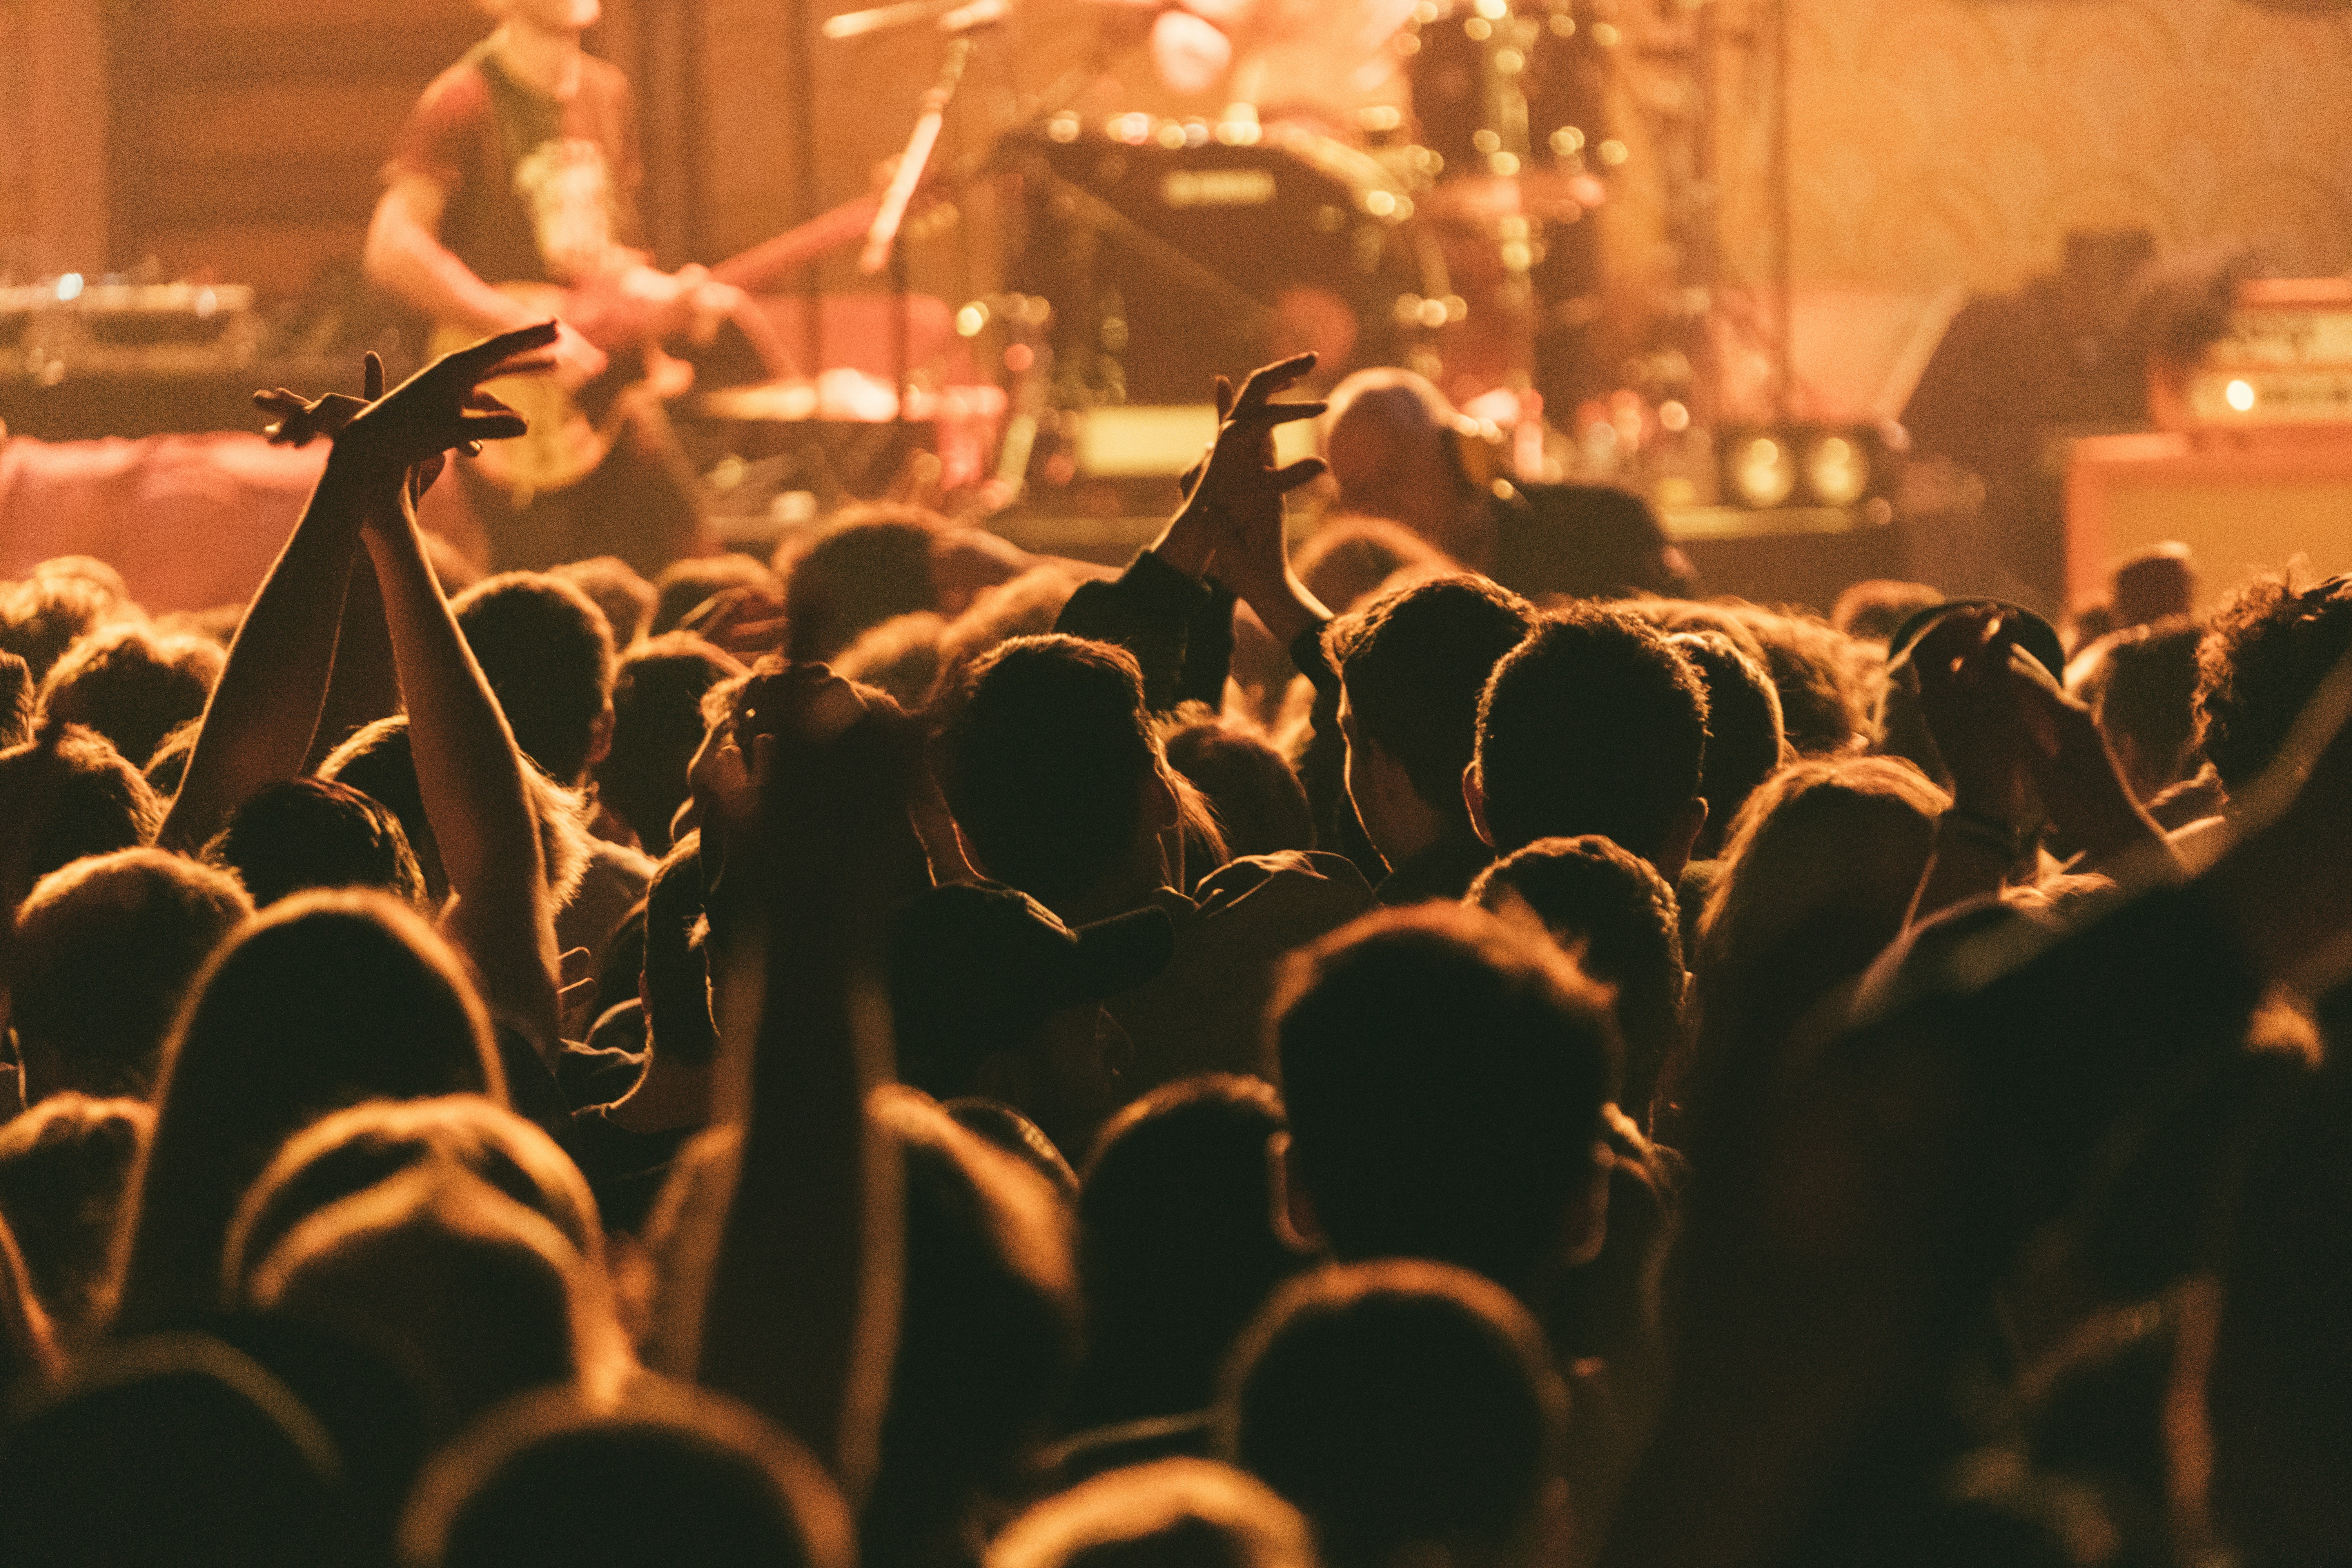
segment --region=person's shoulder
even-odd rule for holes
[[[656,871],[656,862],[640,849],[601,837],[592,837],[589,847],[588,875],[600,877],[618,882],[634,884],[641,895]]]
[[[1357,867],[1344,856],[1324,851],[1285,850],[1236,858],[1207,877],[1193,892],[1204,918],[1214,920],[1245,910],[1258,912],[1276,905],[1345,911],[1342,920],[1370,910],[1375,903],[1373,892]]]
[[[420,94],[417,111],[453,114],[478,108],[488,109],[489,87],[472,50],[435,76]]]
[[[581,92],[601,102],[625,102],[631,97],[631,87],[626,74],[613,63],[593,55],[584,55],[582,63]]]

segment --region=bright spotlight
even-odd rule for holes
[[[1755,436],[1740,441],[1734,449],[1731,466],[1733,487],[1742,501],[1753,508],[1770,508],[1783,503],[1792,492],[1796,482],[1795,467],[1790,448],[1780,441],[1768,436]]]

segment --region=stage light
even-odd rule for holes
[[[2238,413],[2251,412],[2256,401],[2255,390],[2250,383],[2242,379],[2234,379],[2229,382],[2225,389],[2225,397],[2229,406]]]
[[[1828,435],[1814,440],[1805,458],[1805,482],[1815,500],[1824,505],[1847,506],[1861,499],[1868,489],[1872,468],[1867,455],[1860,444],[1842,435]]]
[[[1794,490],[1797,476],[1790,446],[1771,437],[1759,435],[1743,438],[1734,447],[1730,467],[1733,490],[1744,503],[1756,509],[1780,506]]]

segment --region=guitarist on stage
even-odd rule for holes
[[[583,52],[581,36],[600,16],[600,0],[483,0],[499,27],[428,87],[399,135],[363,253],[368,277],[445,329],[469,340],[559,315],[555,382],[568,393],[646,379],[650,365],[675,383],[685,368],[647,347],[680,334],[705,339],[744,303],[740,293],[692,267],[667,275],[650,267],[640,250],[635,199],[641,175],[629,86],[617,68]],[[541,566],[602,553],[617,553],[648,574],[673,557],[709,547],[694,500],[697,482],[669,433],[656,397],[610,394],[565,418],[534,420],[534,438],[568,423],[586,441],[572,470],[550,468],[519,478],[467,472],[465,495],[488,532],[493,568]],[[517,288],[522,283],[570,289],[558,305]]]

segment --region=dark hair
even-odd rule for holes
[[[1164,735],[1165,754],[1171,768],[1199,790],[1214,817],[1223,853],[1213,865],[1193,866],[1188,844],[1188,871],[1196,882],[1229,858],[1315,848],[1314,818],[1303,786],[1288,763],[1262,737],[1189,703]]]
[[[28,664],[16,654],[0,648],[0,751],[24,743],[31,735],[36,685]]]
[[[872,685],[888,692],[902,707],[913,711],[926,705],[938,684],[942,658],[941,640],[948,623],[936,612],[919,611],[899,616],[866,628],[830,660],[842,678]]]
[[[1531,604],[1485,578],[1465,574],[1439,579],[1381,597],[1330,624],[1325,640],[1345,689],[1355,726],[1398,763],[1423,801],[1444,817],[1467,828],[1462,777],[1474,754],[1481,697],[1497,664],[1534,631],[1539,616]]]
[[[678,628],[684,619],[709,599],[733,587],[756,587],[772,592],[779,586],[774,574],[765,563],[740,553],[724,552],[714,555],[679,559],[662,569],[656,580],[656,604],[646,633],[656,637]]]
[[[922,1560],[921,1543],[961,1523],[980,1494],[1007,1487],[1053,1406],[1076,1352],[1077,1316],[1062,1206],[1046,1184],[1022,1162],[992,1146],[908,1090],[883,1101],[879,1112],[905,1159],[906,1247],[901,1329],[882,1434],[881,1466],[860,1521],[863,1560],[873,1568],[907,1568]]]
[[[1743,648],[1751,644],[1770,677],[1780,699],[1786,739],[1800,755],[1837,755],[1871,738],[1885,679],[1883,653],[1811,616],[1773,612],[1750,605],[1722,605],[1721,614],[1747,635]]]
[[[24,658],[36,682],[42,680],[70,647],[117,611],[120,603],[119,582],[115,589],[79,575],[43,575],[37,567],[35,575],[0,593],[0,648]]]
[[[2340,575],[2297,592],[2282,577],[2263,577],[2239,592],[2210,620],[2199,649],[2200,680],[2196,695],[2200,743],[2226,787],[2235,794],[2249,786],[2278,753],[2294,722],[2321,682],[2352,647],[2352,575]]]
[[[616,649],[624,652],[643,636],[658,600],[654,585],[617,556],[604,555],[550,567],[547,574],[581,589],[604,613]]]
[[[318,776],[354,787],[393,812],[423,873],[427,901],[437,904],[449,890],[415,773],[407,715],[402,712],[370,722],[337,746],[320,765]],[[525,757],[524,782],[539,828],[542,865],[551,904],[560,910],[569,902],[585,870],[589,851],[580,797],[548,778]]]
[[[285,1238],[312,1216],[404,1171],[436,1163],[456,1166],[550,1221],[583,1258],[602,1266],[604,1247],[598,1208],[580,1170],[542,1130],[481,1095],[459,1094],[421,1099],[368,1100],[327,1116],[289,1138],[244,1193],[224,1244],[221,1268],[224,1300],[240,1302],[256,1272]]]
[[[1915,613],[1945,603],[1948,595],[1930,584],[1895,579],[1869,579],[1849,584],[1840,592],[1830,616],[1831,626],[1850,637],[1885,647],[1895,633]]]
[[[1068,1416],[1074,1426],[1095,1426],[1202,1409],[1212,1400],[1217,1371],[1233,1342],[1275,1287],[1304,1264],[1274,1231],[1268,1145],[1287,1125],[1279,1096],[1264,1080],[1213,1073],[1169,1083],[1127,1107],[1103,1128],[1080,1184],[1078,1265],[1090,1339]]]
[[[93,1336],[108,1312],[112,1244],[134,1168],[152,1123],[152,1109],[135,1098],[95,1099],[72,1090],[46,1098],[0,1129],[0,1215],[17,1239],[31,1283],[69,1346]]]
[[[1295,572],[1320,601],[1344,614],[1375,594],[1401,571],[1415,570],[1436,574],[1455,570],[1454,562],[1441,550],[1400,522],[1360,513],[1330,515],[1295,549],[1293,559]]]
[[[943,785],[952,812],[986,876],[1023,889],[1050,907],[1083,896],[1113,872],[1133,847],[1139,826],[1139,784],[1161,759],[1145,709],[1140,671],[1132,654],[1111,645],[1054,635],[1013,639],[975,662],[957,694],[942,732]]]
[[[989,1546],[985,1568],[1315,1568],[1317,1555],[1307,1522],[1297,1511],[1255,1479],[1232,1467],[1202,1458],[1180,1457],[1129,1466],[1088,1479],[1034,1505],[1005,1528]]]
[[[650,1048],[680,1066],[703,1066],[716,1058],[719,1042],[711,1015],[699,834],[696,832],[678,841],[658,865],[646,894],[642,989]]]
[[[796,660],[827,660],[849,646],[863,631],[902,615],[937,610],[941,606],[932,571],[932,552],[945,521],[918,508],[878,506],[855,507],[839,515],[808,544],[779,553],[776,569],[785,575],[784,597],[790,630],[789,657]]]
[[[379,893],[347,890],[302,893],[273,906],[217,952],[197,984],[165,1053],[155,1130],[125,1228],[120,1328],[133,1330],[163,1325],[213,1308],[221,1254],[238,1200],[288,1136],[331,1110],[370,1098],[413,1099],[467,1091],[504,1097],[504,1077],[486,1015],[455,953],[414,911]]]
[[[1699,674],[1707,697],[1707,732],[1699,792],[1709,810],[1696,853],[1704,858],[1719,847],[1738,810],[1755,789],[1789,758],[1780,700],[1767,670],[1725,634],[1710,627],[1676,632],[1669,639]]]
[[[100,632],[79,640],[55,663],[42,682],[39,701],[44,719],[84,724],[108,739],[128,762],[142,767],[174,727],[201,716],[226,661],[218,646],[188,635],[160,637],[141,626],[125,626]]]
[[[587,771],[597,721],[607,706],[614,678],[615,656],[613,635],[603,612],[579,587],[546,574],[520,572],[493,576],[462,593],[451,604],[451,611],[499,700],[520,750],[553,779],[570,785],[580,782]]]
[[[259,908],[310,888],[363,887],[381,889],[413,905],[422,905],[426,896],[422,871],[399,820],[391,808],[349,784],[309,776],[268,784],[242,803],[205,850],[205,860],[235,872]]]
[[[45,1071],[58,1076],[40,1089],[73,1089],[100,1096],[145,1096],[152,1090],[165,1039],[191,984],[215,949],[254,908],[233,878],[180,857],[142,847],[75,861],[40,880],[17,913],[17,937],[8,964],[13,1026]]]
[[[1524,1308],[1496,1286],[1461,1270],[1423,1261],[1391,1259],[1318,1271],[1286,1287],[1249,1331],[1230,1369],[1220,1415],[1229,1456],[1300,1509],[1314,1525],[1325,1568],[1383,1568],[1404,1547],[1425,1544],[1449,1549],[1453,1562],[1490,1562],[1531,1531],[1559,1458],[1568,1400],[1538,1328]]]
[[[1520,900],[1575,958],[1580,971],[1615,990],[1614,1015],[1624,1047],[1623,1082],[1618,1097],[1637,1121],[1645,1121],[1660,1069],[1683,1037],[1684,963],[1675,894],[1649,863],[1604,837],[1538,839],[1485,870],[1470,888],[1469,901],[1500,913],[1514,899]]]
[[[2103,638],[2074,694],[2093,707],[2101,730],[2130,773],[2126,781],[2143,798],[2194,771],[2201,627],[2185,616],[2129,627]]]
[[[1579,605],[1545,619],[1494,671],[1478,710],[1475,754],[1486,819],[1496,851],[1507,853],[1541,837],[1599,833],[1654,862],[1664,851],[1674,823],[1699,793],[1707,733],[1706,689],[1692,665],[1657,629],[1622,611]]]
[[[163,820],[164,805],[142,776],[103,738],[71,723],[58,730],[45,730],[43,737],[0,753],[0,814],[41,813],[41,825],[32,833],[23,871],[29,879],[43,876],[74,860],[151,843]]]
[[[634,829],[647,853],[659,856],[670,847],[670,822],[688,794],[687,769],[707,730],[700,705],[705,692],[741,671],[740,664],[719,648],[691,633],[673,632],[641,642],[620,658],[613,688],[614,718],[611,751],[595,767],[600,799]]]
[[[224,1342],[194,1334],[156,1335],[107,1350],[79,1369],[73,1384],[11,1424],[0,1453],[0,1484],[12,1501],[0,1514],[0,1560],[27,1563],[103,1563],[127,1568],[205,1563],[293,1568],[341,1560],[345,1549],[336,1490],[343,1461],[331,1436],[279,1379]]]
[[[790,1438],[747,1408],[689,1385],[648,1380],[636,1383],[618,1408],[603,1410],[572,1389],[548,1390],[502,1408],[438,1455],[420,1481],[402,1526],[402,1562],[409,1568],[630,1568],[653,1563],[761,1564],[770,1568],[853,1568],[846,1508],[824,1468]]]
[[[1548,942],[1475,909],[1432,905],[1370,913],[1291,957],[1271,1012],[1295,1165],[1324,1232],[1341,1258],[1409,1255],[1454,1262],[1520,1289],[1549,1267],[1570,1200],[1591,1177],[1604,1104],[1616,1095],[1621,1050],[1604,995]]]

